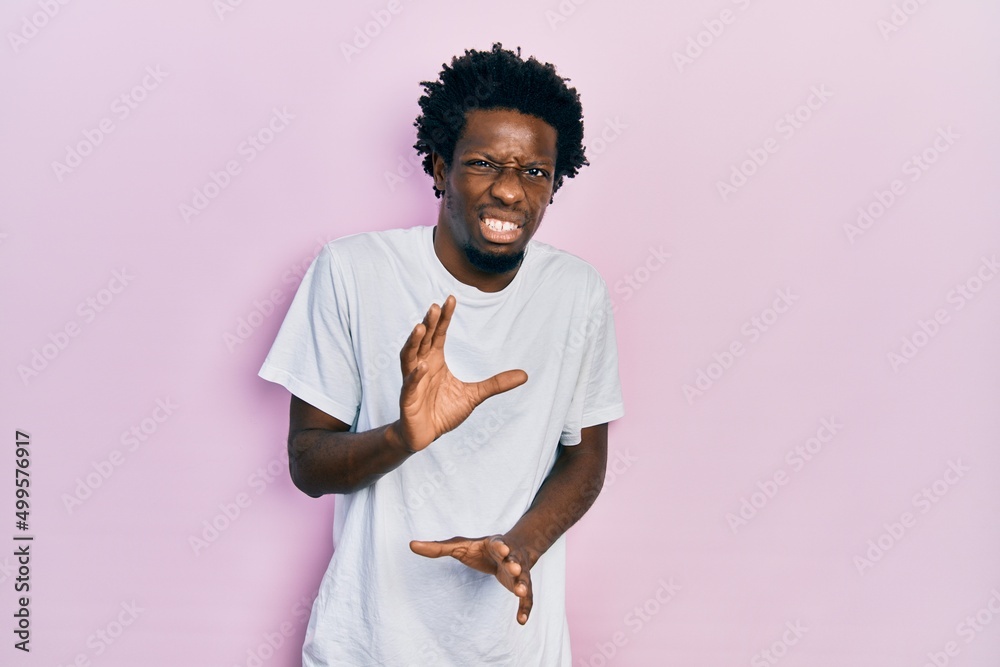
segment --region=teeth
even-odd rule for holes
[[[517,228],[517,224],[510,222],[502,221],[490,218],[488,218],[483,221],[491,230],[499,232],[511,231]]]

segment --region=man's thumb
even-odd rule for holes
[[[476,385],[481,402],[492,396],[508,391],[525,383],[528,379],[527,373],[522,369],[504,371],[480,382]]]
[[[411,550],[416,554],[430,558],[437,558],[445,555],[449,555],[447,548],[442,543],[434,541],[426,541],[412,540],[409,545]]]

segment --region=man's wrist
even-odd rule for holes
[[[551,544],[543,544],[544,536],[541,531],[526,530],[522,527],[516,526],[501,537],[510,549],[519,551],[527,561],[527,569],[531,569]]]
[[[386,426],[383,434],[386,441],[390,448],[397,454],[405,458],[407,458],[415,452],[408,445],[402,435],[399,428],[400,424],[398,420],[387,425]]]

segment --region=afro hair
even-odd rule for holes
[[[557,131],[557,156],[553,179],[553,194],[560,188],[564,177],[573,177],[587,162],[584,149],[582,108],[577,91],[565,83],[570,80],[560,77],[552,64],[541,63],[533,57],[522,59],[519,46],[516,52],[503,49],[501,43],[495,43],[490,51],[466,50],[464,57],[453,57],[451,65],[443,64],[438,80],[421,82],[425,92],[419,99],[421,114],[414,123],[417,129],[417,141],[414,146],[418,154],[424,155],[423,164],[426,173],[433,175],[431,153],[438,153],[450,169],[455,148],[465,126],[466,112],[476,109],[508,109],[543,119]],[[440,198],[441,194],[435,187],[435,194]]]

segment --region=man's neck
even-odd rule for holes
[[[432,231],[433,242],[435,253],[441,263],[450,274],[458,281],[476,288],[482,292],[491,293],[501,291],[511,283],[519,270],[520,265],[512,270],[501,274],[484,272],[471,265],[460,249],[447,245],[437,233],[437,226]]]

